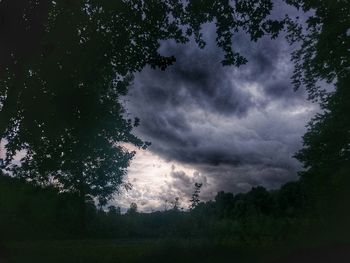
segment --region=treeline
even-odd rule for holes
[[[221,192],[217,194],[214,200],[206,202],[201,202],[188,211],[179,210],[176,205],[169,210],[150,213],[139,213],[133,204],[126,214],[121,214],[119,209],[111,206],[106,209],[98,208],[90,202],[87,206],[86,215],[86,233],[80,233],[81,216],[79,210],[79,197],[72,194],[59,193],[53,188],[42,188],[33,186],[21,180],[2,175],[0,179],[0,228],[2,239],[47,239],[92,238],[156,238],[219,239],[230,240],[239,244],[251,244],[260,245],[299,240],[310,234],[315,235],[322,227],[321,217],[312,216],[303,184],[301,181],[287,183],[278,190],[269,191],[260,186],[252,188],[249,192],[236,194]],[[333,231],[332,226],[328,225],[326,229]],[[322,230],[323,235],[328,230]]]

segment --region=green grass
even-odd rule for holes
[[[319,245],[307,247],[263,247],[265,248],[243,246],[234,242],[206,240],[200,239],[195,240],[181,239],[152,240],[142,239],[119,239],[115,240],[68,240],[46,241],[19,241],[5,242],[5,245],[0,246],[0,263],[96,263],[168,263],[177,262],[181,263],[194,262],[209,263],[216,262],[220,263],[231,262],[239,263],[250,262],[258,263],[275,262],[293,262],[291,261],[284,261],[294,255],[298,260],[301,249],[308,251],[315,251],[310,254],[311,258],[322,253],[329,251],[334,257],[342,253],[348,253],[350,246],[344,247],[339,251],[337,246],[323,245]]]
[[[32,241],[10,242],[4,245],[6,253],[5,263],[69,263],[104,263],[145,262],[149,263],[168,262],[179,262],[183,263],[188,262],[264,262],[264,258],[269,254],[264,250],[250,249],[246,248],[232,247],[233,245],[221,244],[203,240],[196,240],[174,239],[172,240],[81,240],[59,241]]]
[[[26,262],[31,263],[59,263],[90,263],[131,262],[136,262],[137,259],[142,258],[145,253],[150,249],[149,245],[143,243],[137,244],[115,244],[110,241],[74,240],[72,241],[35,241],[31,242],[27,241],[8,243],[5,247],[8,263],[22,263]]]

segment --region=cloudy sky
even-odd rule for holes
[[[244,192],[257,185],[262,185],[269,189],[277,188],[285,182],[296,179],[301,166],[292,156],[302,145],[301,137],[306,130],[305,126],[317,110],[317,106],[307,101],[305,90],[294,91],[290,79],[293,68],[290,58],[290,54],[294,47],[289,46],[282,36],[275,41],[266,37],[253,44],[246,35],[239,33],[233,40],[235,49],[245,55],[249,62],[239,68],[222,66],[223,53],[215,44],[215,26],[208,24],[203,30],[207,45],[204,49],[199,49],[193,41],[184,45],[168,42],[163,42],[160,51],[163,55],[175,55],[177,62],[165,71],[146,68],[137,75],[127,97],[123,98],[130,117],[136,116],[141,119],[141,125],[135,129],[135,134],[153,144],[145,151],[138,151],[129,169],[128,179],[133,185],[133,190],[116,197],[114,202],[124,208],[128,207],[131,202],[136,202],[140,210],[147,211],[167,208],[166,201],[179,197],[183,207],[187,208],[195,182],[203,183],[201,195],[202,200],[212,199],[218,191]]]

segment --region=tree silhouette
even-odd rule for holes
[[[215,197],[216,214],[221,218],[226,217],[230,214],[233,209],[234,201],[234,197],[232,193],[226,193],[223,191],[219,191]]]
[[[301,9],[305,12],[312,10],[313,11],[307,21],[307,29],[294,31],[294,41],[300,41],[301,45],[300,49],[294,52],[293,57],[295,64],[295,69],[293,78],[296,88],[305,85],[311,100],[319,101],[323,112],[316,115],[308,125],[308,130],[303,137],[304,147],[296,154],[296,158],[304,164],[305,171],[300,173],[302,182],[306,187],[309,205],[315,209],[318,217],[336,215],[340,218],[349,213],[348,206],[349,195],[346,187],[349,183],[347,174],[349,173],[349,142],[350,120],[348,114],[349,110],[350,58],[349,47],[350,8],[347,1],[336,1],[332,2],[324,0],[320,1],[303,0],[291,0],[287,2]],[[334,90],[329,91],[321,84],[325,82],[334,85]]]
[[[128,85],[131,83],[133,74],[147,65],[164,69],[175,61],[174,56],[166,57],[158,53],[161,40],[172,39],[180,43],[187,42],[192,35],[201,48],[205,45],[201,35],[201,25],[205,23],[215,21],[218,35],[217,43],[225,52],[224,65],[241,65],[246,61],[242,56],[232,50],[231,41],[233,33],[241,29],[248,33],[254,41],[265,34],[271,34],[274,38],[284,23],[267,18],[273,6],[270,0],[260,0],[253,3],[238,1],[234,2],[224,1],[112,1],[85,0],[69,1],[17,1],[20,7],[16,14],[19,21],[4,16],[9,25],[7,34],[25,34],[26,37],[10,38],[19,47],[11,49],[11,56],[7,56],[7,63],[1,72],[0,87],[0,137],[7,140],[4,167],[15,175],[41,185],[54,185],[62,191],[76,192],[82,200],[82,214],[84,214],[85,200],[95,199],[101,204],[105,203],[121,184],[130,160],[134,153],[129,151],[121,143],[130,143],[139,147],[146,147],[145,143],[131,134],[132,127],[139,122],[125,119],[126,113],[119,100],[120,96],[126,94]],[[19,166],[11,163],[17,151],[26,152]],[[2,15],[14,7],[7,1],[1,1]],[[35,47],[33,55],[25,47],[29,35],[34,38],[29,42]],[[15,32],[17,23],[20,30]]]
[[[350,98],[349,86],[350,82],[350,74],[345,78],[339,79],[335,92],[328,97],[327,101],[324,105],[324,112],[316,115],[308,125],[308,130],[303,137],[305,147],[296,154],[297,159],[303,163],[306,170],[300,173],[304,182],[308,187],[308,195],[310,196],[312,204],[318,206],[318,212],[325,215],[334,213],[333,209],[339,205],[347,207],[349,198],[347,187],[349,183],[348,175],[350,171],[349,163],[350,159],[350,139],[349,135],[350,127],[350,119],[347,113],[350,109],[348,102]]]
[[[190,204],[189,208],[192,209],[196,208],[198,205],[200,201],[199,196],[201,189],[201,188],[203,184],[201,183],[195,183],[194,187],[194,191],[190,200]]]
[[[349,16],[350,8],[347,1],[334,1],[322,0],[318,1],[306,0],[286,0],[287,3],[301,9],[305,12],[313,11],[306,21],[306,28],[294,21],[293,26],[289,27],[289,31],[291,34],[287,37],[291,43],[299,42],[301,44],[299,49],[293,52],[292,59],[295,64],[294,74],[292,78],[296,88],[305,85],[311,100],[323,100],[327,99],[327,94],[325,89],[320,86],[322,80],[334,84],[334,80],[338,79],[345,76],[349,73],[350,62],[349,47],[349,31],[350,20]]]
[[[127,214],[130,215],[135,215],[138,211],[138,207],[136,203],[132,202],[130,205],[129,209],[127,210]]]
[[[296,214],[300,214],[301,212],[305,212],[306,198],[306,192],[304,188],[304,185],[300,183],[300,180],[295,182],[289,182],[285,184],[281,187],[277,193],[277,207],[275,213],[281,215],[292,216]]]
[[[179,211],[180,207],[180,202],[179,197],[175,197],[173,201],[171,201],[172,209],[174,211]]]
[[[108,215],[112,217],[115,217],[120,215],[121,214],[120,207],[110,206],[108,208]]]

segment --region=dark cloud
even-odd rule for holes
[[[194,51],[184,56],[180,47],[168,46],[174,49],[174,54],[178,58],[175,66],[171,67],[165,72],[155,70],[148,68],[143,71],[138,77],[136,81],[137,88],[131,90],[130,95],[133,99],[140,97],[148,104],[148,108],[154,110],[169,110],[169,107],[184,107],[182,106],[205,108],[210,111],[218,114],[227,115],[235,114],[240,116],[244,115],[253,103],[250,99],[249,95],[245,91],[238,88],[230,81],[228,69],[223,67],[215,53],[209,54],[202,50],[195,49],[191,45],[182,47],[183,48],[190,48]]]
[[[187,174],[183,171],[182,170],[178,170],[173,166],[171,173],[170,171],[170,176],[172,180],[167,182],[168,189],[174,189],[171,191],[176,193],[175,197],[178,196],[183,198],[185,197],[186,198],[190,196],[193,192],[195,183],[201,183],[205,188],[208,184],[207,179],[207,177],[197,172],[191,175]],[[166,195],[167,193],[168,192],[163,193]]]
[[[215,33],[211,25],[207,25],[204,34],[208,42],[207,48],[201,50],[193,43],[182,45],[166,42],[162,44],[161,52],[167,55],[175,55],[177,62],[164,72],[147,68],[137,75],[129,94],[129,98],[126,106],[131,114],[141,119],[141,124],[136,130],[137,135],[153,144],[149,150],[167,160],[189,165],[198,171],[208,182],[203,190],[205,196],[209,197],[211,193],[220,190],[239,192],[248,190],[251,186],[262,185],[268,188],[275,188],[283,183],[296,177],[296,172],[301,165],[291,157],[301,145],[301,137],[305,130],[305,125],[315,110],[306,100],[304,91],[293,92],[290,77],[293,69],[290,59],[290,47],[281,36],[276,41],[265,38],[253,44],[245,34],[238,34],[234,40],[236,49],[246,56],[249,62],[240,68],[223,67],[220,63],[224,54],[214,45]],[[172,196],[182,192],[189,196],[193,185],[193,176],[180,171],[172,171],[170,175],[173,179],[164,190],[164,195]]]

